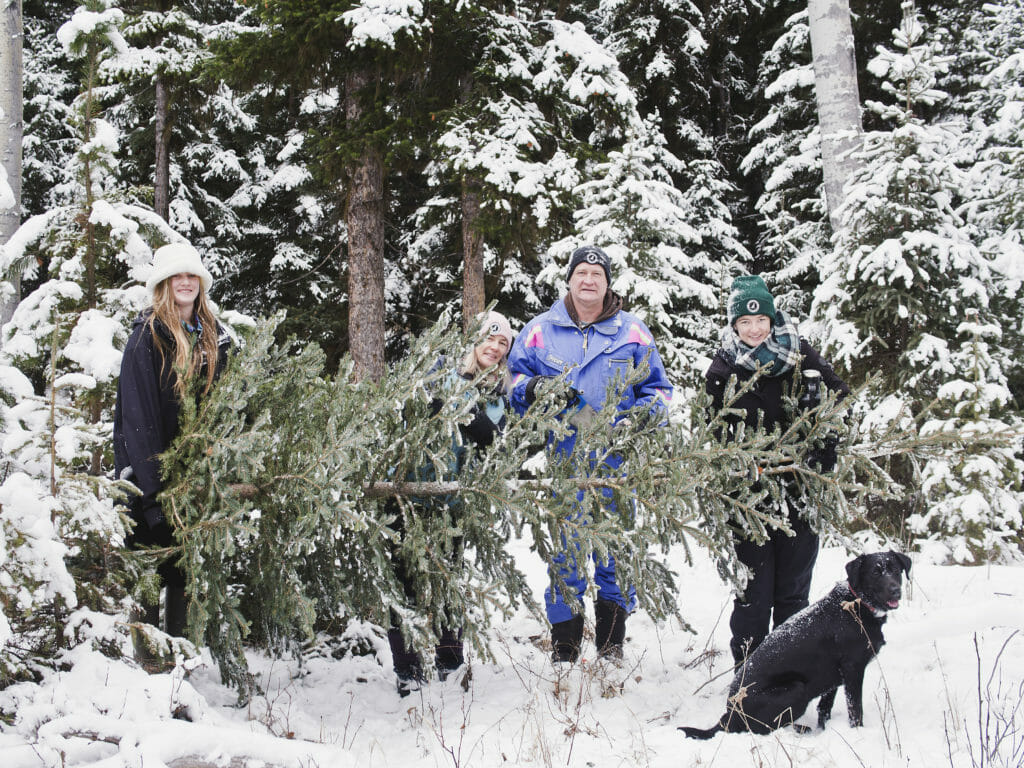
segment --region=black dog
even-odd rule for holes
[[[814,698],[821,696],[818,706],[818,725],[823,728],[830,716],[838,685],[844,685],[850,725],[855,727],[863,724],[862,688],[865,668],[884,643],[882,629],[887,611],[897,608],[900,599],[903,573],[910,571],[912,561],[905,555],[891,551],[860,556],[845,565],[849,582],[837,584],[828,595],[776,628],[753,652],[739,669],[730,687],[727,711],[711,729],[681,727],[688,737],[706,739],[721,731],[763,734],[796,721]]]

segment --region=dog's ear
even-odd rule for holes
[[[912,562],[908,556],[902,553],[890,550],[890,554],[895,558],[905,573],[910,573]]]
[[[864,555],[860,555],[846,564],[846,570],[849,584],[854,585],[859,583],[859,577],[864,558]]]

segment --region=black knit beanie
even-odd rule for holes
[[[599,265],[603,268],[608,284],[611,284],[610,260],[605,251],[598,247],[593,245],[587,245],[576,249],[572,254],[570,261],[566,278],[567,282],[571,279],[572,274],[574,270],[579,264],[584,263],[595,265]]]

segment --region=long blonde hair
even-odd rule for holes
[[[157,285],[153,292],[152,310],[147,322],[163,366],[168,352],[163,337],[155,328],[155,323],[160,322],[173,337],[172,368],[176,375],[174,389],[179,400],[183,400],[189,384],[201,369],[204,359],[207,365],[204,395],[208,392],[215,378],[218,352],[218,336],[216,320],[211,310],[204,290],[199,291],[194,304],[194,315],[202,327],[197,343],[193,343],[183,327],[170,285],[171,278],[166,278]]]
[[[483,379],[482,383],[492,388],[495,392],[499,392],[504,395],[508,395],[511,389],[511,378],[508,366],[508,349],[501,361],[495,365],[488,376]],[[476,348],[479,344],[473,344],[463,359],[459,367],[459,372],[463,377],[477,378],[483,371],[476,357]]]

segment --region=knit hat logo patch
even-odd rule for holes
[[[746,305],[748,313],[752,314],[756,314],[760,312],[760,304],[756,299],[751,299]]]

